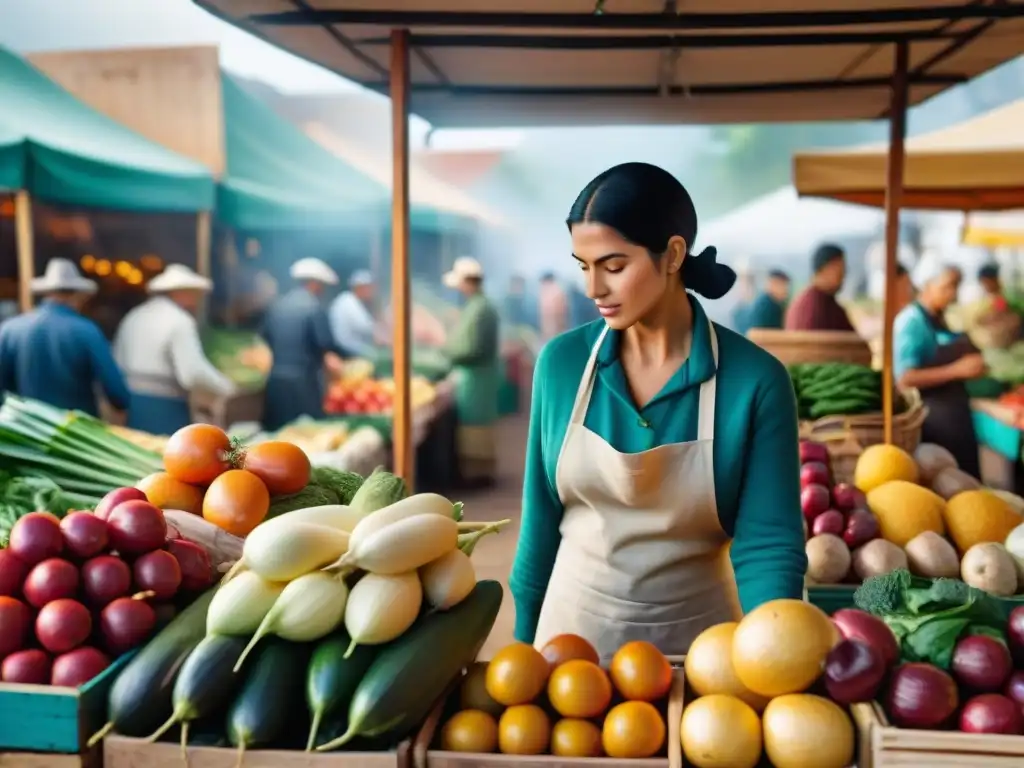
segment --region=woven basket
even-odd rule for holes
[[[884,443],[884,416],[881,412],[846,416],[840,415],[824,417],[815,421],[803,421],[800,426],[800,438],[823,443],[829,452],[835,482],[852,483],[857,460],[867,446]],[[893,417],[893,444],[912,454],[920,443],[922,428],[928,412],[917,389],[908,389],[900,392],[908,408]]]
[[[872,362],[872,354],[867,342],[855,332],[819,331],[789,331],[756,328],[749,330],[746,337],[770,353],[786,365],[809,363],[843,362],[862,365],[870,367]]]

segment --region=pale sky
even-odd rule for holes
[[[282,92],[292,94],[327,94],[362,88],[326,70],[268,44],[210,15],[187,0],[0,0],[0,44],[20,53],[59,50],[210,44],[219,44],[221,64],[230,72],[264,82]],[[519,143],[520,131],[464,131],[448,130],[435,132],[431,143],[438,147],[506,147]],[[416,143],[422,140],[430,126],[424,121],[414,117],[410,138]]]

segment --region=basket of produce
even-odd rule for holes
[[[872,360],[871,349],[866,341],[854,332],[828,331],[791,331],[755,328],[748,331],[747,338],[770,353],[787,366],[808,363],[847,363],[870,367]]]
[[[538,651],[528,644],[514,643],[499,650],[490,661],[473,663],[445,693],[414,740],[412,755],[415,768],[492,768],[524,764],[560,766],[583,765],[599,757],[602,765],[657,768],[681,766],[678,728],[683,705],[682,673],[654,646],[645,642],[626,643],[614,656],[607,670],[598,665],[598,653],[584,638],[574,635],[559,635]]]
[[[801,419],[800,438],[825,444],[831,457],[834,476],[849,483],[859,455],[866,447],[884,442],[884,416],[882,412],[881,374],[865,366],[834,363],[789,366],[789,371],[798,403],[798,414]],[[917,390],[909,389],[894,393],[893,443],[911,453],[918,445],[927,411]]]

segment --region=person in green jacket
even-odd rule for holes
[[[684,654],[697,634],[776,598],[801,599],[807,563],[800,507],[797,404],[786,368],[775,357],[735,332],[710,321],[695,293],[712,300],[722,298],[736,281],[735,272],[717,262],[714,247],[694,254],[698,217],[688,192],[669,172],[647,163],[629,163],[606,170],[583,188],[567,216],[575,262],[603,319],[558,335],[543,348],[537,361],[527,445],[520,536],[509,582],[516,607],[515,637],[540,647],[559,634],[572,633],[588,639],[605,663],[626,642],[645,639],[667,654]]]
[[[460,291],[467,298],[458,319],[443,348],[443,352],[450,362],[456,375],[455,399],[458,420],[457,439],[460,478],[468,487],[489,487],[496,481],[496,448],[495,425],[499,417],[499,391],[502,379],[501,373],[498,312],[482,291],[483,271],[478,261],[469,257],[460,257],[455,261],[451,270],[442,277],[445,286]]]

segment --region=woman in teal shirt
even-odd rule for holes
[[[779,361],[739,335],[709,321],[700,303],[687,290],[715,300],[731,289],[736,273],[717,262],[714,248],[692,254],[698,222],[690,195],[670,173],[649,164],[627,163],[603,172],[583,189],[567,216],[575,258],[602,319],[555,337],[543,348],[536,365],[525,473],[522,528],[510,582],[516,605],[516,638],[540,646],[559,633],[577,633],[592,642],[605,662],[627,640],[648,640],[669,654],[685,653],[694,637],[710,625],[734,619],[769,599],[801,597],[806,563],[799,499],[797,408],[787,371]]]

